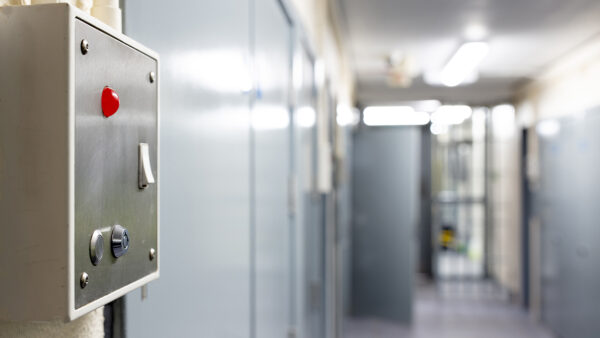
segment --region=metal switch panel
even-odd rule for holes
[[[150,50],[69,4],[62,3],[0,8],[0,64],[0,230],[0,300],[0,320],[73,320],[159,277],[160,252],[159,246],[158,97],[159,93],[158,56]]]
[[[84,40],[90,45],[87,54],[75,52],[75,277],[84,272],[89,275],[89,282],[86,288],[75,288],[75,306],[79,307],[133,282],[157,270],[157,260],[148,259],[150,250],[157,247],[157,191],[151,164],[157,162],[157,82],[150,82],[148,78],[150,72],[157,72],[157,63],[155,59],[110,36],[81,20],[75,20],[75,45]],[[99,228],[104,237],[112,241],[105,246],[111,248],[112,255],[108,255],[96,266],[92,265],[88,256],[87,238]],[[114,107],[109,117],[106,116],[106,88],[111,90],[111,99],[118,93],[118,113]]]

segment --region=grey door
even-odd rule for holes
[[[290,102],[291,58],[291,26],[279,2],[272,0],[256,0],[254,18],[255,25],[254,66],[257,81],[255,99],[251,115],[254,158],[253,186],[254,210],[253,218],[254,226],[254,317],[255,321],[254,336],[262,338],[278,338],[287,336],[291,320],[291,295],[290,262],[291,245],[290,216],[288,205],[288,189],[291,172],[291,156],[290,151],[291,131]]]
[[[590,290],[600,283],[600,274],[597,267],[600,256],[597,243],[600,239],[600,229],[597,224],[600,214],[597,204],[600,194],[598,188],[600,181],[597,171],[600,161],[600,137],[597,131],[600,126],[600,109],[593,109],[580,116],[560,119],[557,133],[550,134],[541,132],[539,136],[540,144],[540,187],[538,199],[542,236],[542,274],[541,278],[542,304],[542,318],[556,333],[563,337],[597,337],[600,328],[598,304],[600,296]],[[537,129],[544,131],[543,127]]]
[[[314,79],[314,58],[299,37],[294,44],[293,73],[293,85],[295,97],[292,123],[293,127],[292,164],[295,181],[295,210],[293,219],[295,238],[293,252],[295,256],[294,262],[295,268],[293,287],[295,305],[293,309],[294,326],[299,337],[322,337],[323,315],[323,309],[322,304],[324,288],[322,275],[324,259],[322,248],[322,228],[320,220],[320,199],[316,191],[316,89]]]
[[[375,127],[371,128],[363,126],[354,136],[353,172],[353,255],[354,259],[353,274],[353,311],[356,315],[382,317],[406,323],[412,320],[412,295],[414,275],[413,268],[415,229],[418,219],[419,197],[419,160],[420,132],[417,127]]]
[[[248,337],[250,330],[250,157],[249,96],[247,92],[249,49],[249,2],[240,0],[202,1],[189,0],[176,3],[152,0],[127,0],[124,7],[125,33],[158,52],[160,56],[160,101],[161,187],[160,274],[160,278],[148,286],[148,297],[142,301],[139,289],[126,296],[126,329],[128,337]]]

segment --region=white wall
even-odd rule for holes
[[[596,106],[600,104],[600,97],[597,92],[600,87],[600,36],[577,49],[558,61],[531,83],[523,88],[519,95],[519,107],[518,111],[524,124],[530,126],[535,122],[543,119],[568,115]]]
[[[353,107],[355,102],[355,78],[352,62],[340,28],[341,17],[337,11],[335,1],[325,0],[289,0],[298,16],[316,55],[318,65],[316,69],[322,68],[321,74],[317,74],[317,84],[319,88],[318,116],[317,120],[319,136],[319,159],[329,159],[333,155],[340,161],[346,161],[345,151],[346,147],[345,133],[339,131],[333,148],[328,144],[329,134],[329,129],[325,127],[332,114],[336,114],[335,107],[328,107],[328,92],[335,97],[338,106]],[[331,190],[331,167],[329,161],[319,161],[319,189],[325,192]],[[327,84],[322,81],[328,80]],[[322,77],[321,82],[318,77]]]
[[[535,183],[538,177],[537,146],[534,127],[537,122],[546,119],[575,114],[600,104],[600,97],[596,92],[600,85],[600,37],[576,49],[547,68],[534,79],[518,90],[515,100],[517,109],[516,119],[511,123],[501,122],[502,128],[493,127],[491,178],[490,182],[492,210],[491,218],[493,235],[492,250],[492,273],[513,296],[519,298],[521,291],[521,206],[520,149],[522,128],[532,128],[528,142],[530,159],[526,166],[530,180]],[[535,316],[540,303],[538,294],[539,276],[538,270],[539,264],[539,227],[534,219],[530,235],[531,279],[531,304]],[[492,126],[498,126],[497,121],[492,121]]]
[[[41,338],[59,337],[62,338],[77,338],[81,337],[92,338],[104,338],[104,323],[103,308],[100,308],[86,315],[68,323],[64,323],[59,321],[51,322],[0,322],[0,337],[18,337]]]
[[[518,299],[521,293],[521,213],[520,174],[519,167],[520,131],[515,124],[514,114],[511,115],[509,111],[496,111],[492,110],[492,141],[490,146],[491,164],[491,169],[489,185],[490,190],[489,195],[491,206],[491,213],[488,217],[491,225],[492,244],[491,249],[491,267],[492,273],[513,298]]]
[[[539,174],[537,138],[535,132],[535,123],[547,119],[561,117],[580,113],[586,109],[600,105],[600,96],[597,91],[600,86],[600,36],[575,49],[560,59],[543,72],[534,80],[522,87],[517,97],[517,119],[520,126],[530,128],[528,153],[531,154],[527,164],[527,174],[534,188],[538,181]],[[540,295],[540,263],[541,259],[540,246],[540,223],[538,219],[532,219],[530,225],[530,301],[531,311],[534,318],[539,318],[542,301]]]

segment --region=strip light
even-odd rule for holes
[[[558,121],[556,120],[546,120],[541,122],[536,126],[536,130],[539,135],[544,137],[548,137],[549,138],[558,135],[560,131],[560,125]]]
[[[411,106],[373,106],[365,108],[363,112],[363,122],[368,126],[408,126],[425,125],[429,123],[430,117],[428,113],[424,112],[416,111]]]
[[[360,120],[360,114],[358,109],[349,106],[345,104],[338,104],[336,108],[336,120],[337,124],[341,126],[345,126],[356,125]]]
[[[466,105],[443,105],[436,110],[431,116],[432,123],[442,125],[455,125],[460,124],[470,117],[472,114],[472,108]]]
[[[475,72],[489,51],[489,45],[485,42],[469,42],[462,45],[446,65],[442,71],[441,80],[444,85],[450,87],[454,87],[460,85],[467,77]]]

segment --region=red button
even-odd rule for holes
[[[109,117],[116,113],[118,109],[120,104],[118,94],[114,90],[109,87],[105,87],[102,92],[101,103],[103,115],[108,118]]]

